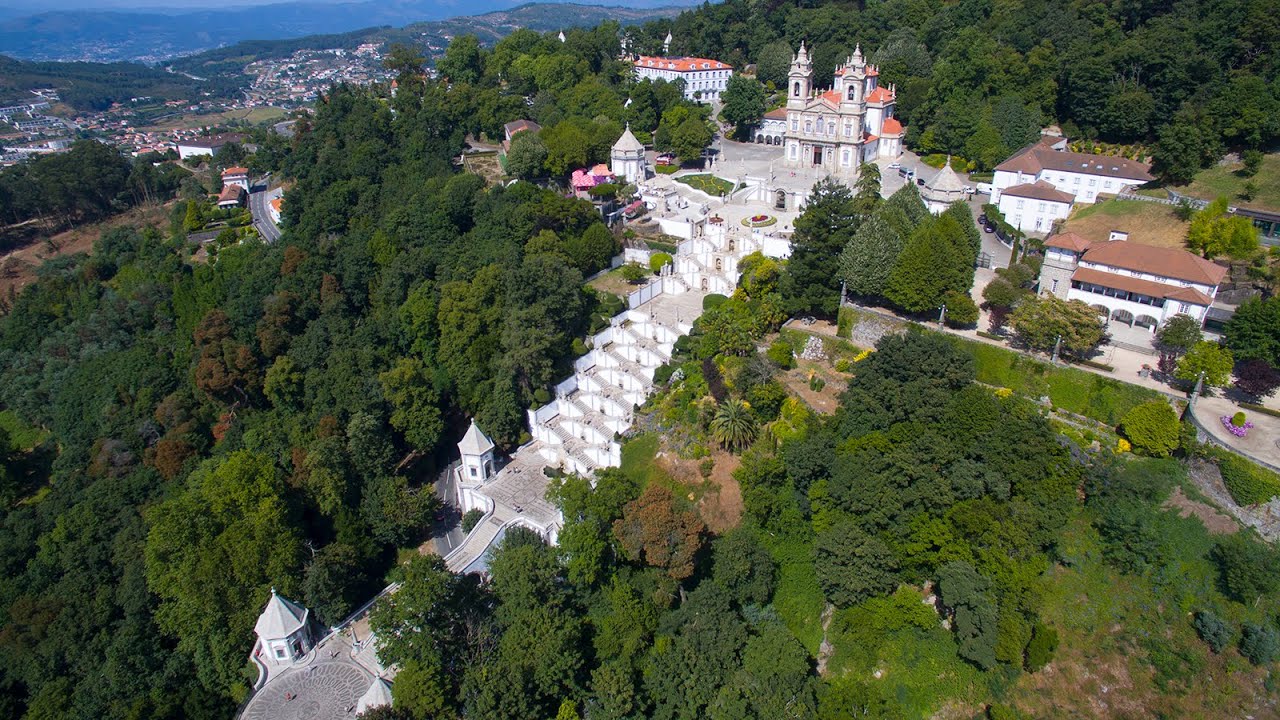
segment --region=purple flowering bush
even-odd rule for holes
[[[1220,419],[1225,428],[1234,435],[1240,438],[1246,437],[1248,430],[1255,426],[1250,421],[1246,421],[1241,425],[1237,425],[1233,422],[1233,418],[1229,416],[1222,416]]]

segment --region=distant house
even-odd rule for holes
[[[1028,232],[1048,232],[1052,230],[1054,221],[1065,218],[1069,215],[1075,199],[1073,195],[1059,190],[1049,183],[1042,180],[1009,187],[999,194],[998,208],[1008,224],[1021,231]]]
[[[504,139],[502,145],[504,155],[509,152],[511,143],[514,137],[521,132],[530,131],[537,134],[541,129],[540,125],[532,121],[523,119],[504,124]]]
[[[177,142],[177,149],[180,159],[185,160],[189,158],[203,155],[214,156],[227,144],[243,142],[245,136],[237,134],[226,134],[181,140]]]
[[[222,172],[222,182],[224,187],[231,185],[236,185],[241,187],[246,191],[250,191],[249,170],[245,167],[237,167],[228,168]]]
[[[277,197],[270,200],[268,207],[269,207],[268,211],[272,222],[278,225],[281,221],[281,216],[283,201],[283,197]]]
[[[1076,202],[1093,203],[1100,194],[1116,194],[1125,188],[1144,184],[1154,179],[1147,164],[1121,157],[1087,154],[1053,149],[1066,146],[1061,138],[1047,137],[1020,150],[995,168],[991,202],[999,204],[1000,196],[1005,189],[1044,181],[1060,191],[1071,194]]]
[[[1040,292],[1068,300],[1080,300],[1096,308],[1110,320],[1147,328],[1151,332],[1175,314],[1187,314],[1203,323],[1227,271],[1224,267],[1181,249],[1155,247],[1128,241],[1126,233],[1112,233],[1113,239],[1105,242],[1092,242],[1074,233],[1053,235],[1045,241],[1045,256],[1040,275]]]
[[[229,184],[224,186],[217,200],[217,206],[221,209],[225,209],[243,206],[246,192],[244,188],[239,185],[233,184]]]

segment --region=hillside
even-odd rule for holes
[[[300,2],[177,13],[153,11],[139,12],[83,10],[55,11],[0,20],[0,51],[18,58],[37,60],[156,61],[251,40],[293,39],[318,34],[339,34],[372,27],[399,27],[413,23],[444,20],[458,11],[498,15],[491,24],[481,20],[477,27],[488,29],[511,23],[522,25],[521,14],[531,5],[513,9],[492,0],[460,6],[423,0],[401,0],[397,2],[316,3]],[[620,21],[645,19],[663,15],[674,15],[674,11],[653,12],[673,5],[690,4],[687,0],[604,0],[603,4],[647,8],[641,11],[620,7],[532,6],[531,16],[543,19],[543,30],[561,26],[594,25],[609,16]]]
[[[47,87],[58,88],[62,101],[79,110],[101,110],[116,102],[126,102],[133,97],[147,96],[163,100],[187,99],[195,97],[201,92],[226,93],[235,86],[220,82],[202,82],[177,74],[131,62],[105,63],[75,62],[25,62],[0,55],[0,105],[32,100],[29,89]]]

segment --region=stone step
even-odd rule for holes
[[[639,381],[643,389],[647,391],[652,387],[652,381],[644,367],[637,363],[626,358],[620,354],[613,350],[611,346],[607,346],[602,350],[619,364],[617,368]]]

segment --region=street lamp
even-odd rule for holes
[[[946,306],[944,302],[941,306],[940,313],[938,321],[940,329],[943,327],[945,319],[946,311]]]
[[[1051,364],[1057,364],[1059,356],[1059,353],[1062,337],[1059,333],[1057,336],[1051,358]]]

